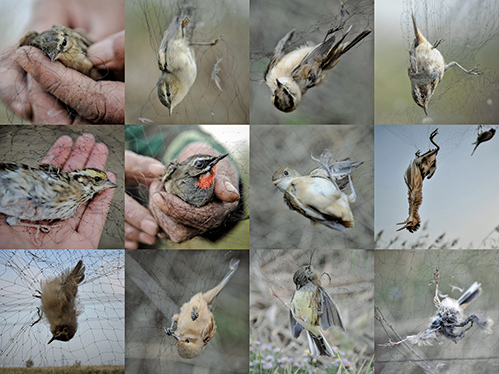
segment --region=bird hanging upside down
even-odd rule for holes
[[[412,233],[413,233],[419,229],[421,220],[419,213],[419,209],[422,203],[422,193],[423,181],[425,178],[430,179],[434,174],[436,170],[436,158],[440,147],[432,140],[438,133],[438,129],[435,129],[430,136],[430,142],[437,147],[435,149],[431,149],[422,155],[421,155],[419,149],[415,154],[416,158],[412,161],[406,171],[404,178],[406,184],[408,188],[409,216],[406,220],[398,224],[403,226],[396,231],[399,231],[406,229]]]
[[[472,157],[479,145],[484,142],[489,141],[494,135],[496,131],[493,127],[489,130],[480,132],[481,128],[481,125],[479,125],[477,131],[478,129],[477,140],[473,143],[471,144],[475,145],[475,146],[471,155]]]

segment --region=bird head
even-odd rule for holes
[[[272,95],[272,102],[275,107],[281,111],[288,113],[293,111],[297,108],[301,101],[301,91],[299,85],[294,81],[282,82],[276,79],[276,88]]]
[[[57,340],[64,341],[68,341],[73,338],[76,332],[77,327],[76,322],[74,326],[64,325],[58,325],[54,328],[52,332],[53,336],[52,337],[47,344],[50,344],[52,341]]]
[[[289,167],[281,167],[273,174],[272,179],[273,183],[277,188],[283,192],[285,192],[293,180],[294,179],[301,176],[297,171]]]

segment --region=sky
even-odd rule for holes
[[[124,251],[85,251],[63,250],[54,251],[38,250],[24,251],[18,250],[14,251],[0,250],[0,361],[2,367],[24,367],[27,360],[31,358],[36,366],[50,366],[73,365],[77,360],[83,365],[124,365]],[[48,322],[44,319],[32,326],[37,319],[37,307],[41,306],[40,299],[34,297],[36,290],[40,290],[40,281],[60,274],[66,269],[75,265],[81,258],[86,268],[84,281],[79,285],[77,297],[77,309],[82,311],[78,318],[78,329],[76,334],[69,342],[53,341],[50,345],[46,344],[52,336]]]
[[[482,143],[477,149],[474,155],[470,156],[473,149],[472,143],[476,140],[476,125],[400,125],[396,126],[375,126],[375,233],[384,230],[383,243],[397,236],[402,240],[414,241],[421,231],[411,234],[406,230],[396,233],[397,223],[405,220],[408,215],[407,189],[403,177],[418,148],[423,153],[434,147],[429,142],[429,134],[438,126],[439,134],[433,139],[441,148],[437,156],[437,170],[432,179],[423,181],[423,201],[420,211],[423,223],[427,221],[430,237],[434,239],[446,232],[446,239],[460,239],[458,246],[468,248],[472,242],[475,247],[499,225],[499,195],[497,191],[499,184],[499,174],[496,164],[499,159],[499,139],[497,135],[488,142]],[[497,232],[490,237],[498,237]]]

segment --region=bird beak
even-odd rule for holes
[[[53,336],[49,341],[47,344],[50,344],[55,338],[55,336]]]
[[[106,183],[106,187],[109,188],[116,188],[119,186],[117,185],[111,181],[109,179]]]
[[[280,87],[282,86],[281,82],[277,79],[276,80],[277,86]]]
[[[56,54],[54,53],[50,53],[49,56],[51,60],[51,64],[52,63],[56,60]]]
[[[423,108],[426,116],[428,116],[427,111],[425,106],[424,108]]]
[[[211,161],[209,165],[212,166],[216,165],[218,162],[230,154],[228,153],[224,154],[223,154],[219,156],[212,161]]]
[[[172,116],[172,109],[171,104],[168,108],[169,112],[169,115]]]

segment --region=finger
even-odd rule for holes
[[[149,235],[140,230],[125,222],[125,242],[129,241],[132,242],[137,242],[137,247],[139,242],[151,245],[155,243],[156,237],[154,236]]]
[[[156,235],[158,231],[158,226],[154,218],[148,209],[144,207],[131,197],[127,194],[125,194],[125,214],[126,222],[138,230],[148,235],[153,238],[152,243],[148,242],[148,244],[152,244]]]
[[[29,97],[28,99],[31,104],[32,110],[32,124],[51,124],[55,125],[60,124],[70,124],[72,120],[71,116],[68,112],[65,105],[52,95],[50,94],[44,89],[28,74],[27,78]]]
[[[201,234],[200,231],[195,229],[178,223],[173,220],[160,209],[156,204],[161,204],[160,201],[162,198],[159,193],[157,193],[152,195],[150,206],[150,209],[156,219],[158,223],[172,241],[176,243],[180,243]]]
[[[123,30],[91,45],[88,49],[88,58],[98,69],[105,70],[107,69],[112,70],[118,70],[120,71],[124,69],[124,65],[125,33]]]
[[[51,63],[50,59],[35,47],[22,47],[17,50],[17,59],[19,63],[43,88],[73,109],[84,118],[94,123],[124,123],[124,82],[101,81],[97,82],[75,70],[66,67],[58,61]]]
[[[95,168],[100,170],[104,170],[107,160],[109,151],[107,146],[102,143],[96,143],[93,147],[90,154],[87,162],[86,163],[85,167],[90,168]]]
[[[229,179],[225,177],[215,179],[215,196],[220,200],[227,202],[235,202],[239,200],[240,196],[237,188],[233,185]]]
[[[54,144],[48,152],[46,156],[41,163],[44,164],[50,164],[60,168],[62,167],[69,157],[73,145],[73,141],[70,137],[65,135],[58,138]]]
[[[63,6],[65,2],[62,3],[58,0],[47,0],[34,2],[32,14],[33,14],[33,18],[29,26],[29,30],[34,30],[40,32],[50,29],[54,25],[59,25],[57,24],[67,25],[69,22],[67,8]]]
[[[109,188],[95,196],[93,200],[88,205],[84,211],[83,215],[81,218],[80,225],[77,229],[79,233],[94,243],[96,249],[97,247],[107,218],[114,192],[114,188]],[[107,175],[110,180],[115,184],[116,179],[113,173],[108,172]]]
[[[125,176],[129,181],[131,183],[142,183],[148,185],[159,178],[164,173],[164,165],[159,161],[149,157],[139,155],[131,151],[125,151]]]
[[[138,249],[138,242],[126,240],[125,238],[125,249],[129,249],[133,250],[134,249]]]
[[[95,138],[90,134],[84,134],[79,136],[68,159],[63,168],[64,172],[72,171],[77,169],[81,169],[85,166],[93,148],[95,144]]]
[[[17,115],[25,119],[31,119],[32,113],[32,109],[28,97],[28,93],[26,77],[26,73],[16,60],[17,58],[16,51],[17,45],[4,50],[0,56],[0,77],[2,77],[0,84],[0,99]]]

